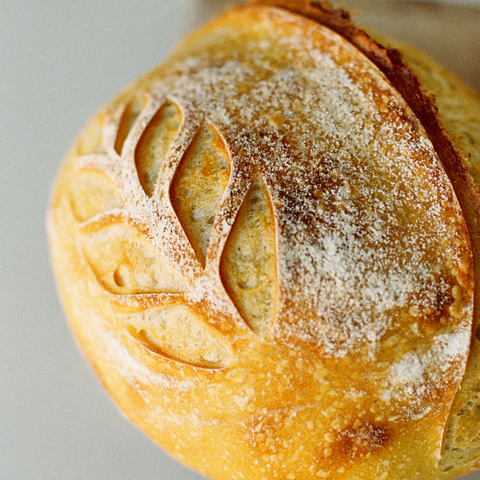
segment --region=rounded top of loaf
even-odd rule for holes
[[[93,119],[73,148],[57,182],[51,212],[52,250],[63,299],[78,341],[105,384],[126,414],[173,455],[212,478],[250,478],[412,478],[421,471],[437,472],[451,407],[465,371],[471,342],[474,291],[473,254],[464,207],[449,177],[449,167],[442,162],[434,141],[417,114],[380,68],[350,41],[319,22],[278,7],[251,5],[227,12],[188,39],[166,63],[123,92]],[[432,473],[431,478],[451,478],[445,473]]]

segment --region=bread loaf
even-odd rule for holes
[[[52,260],[62,301],[78,344],[123,412],[174,457],[215,480],[408,479],[450,479],[480,467],[480,401],[478,319],[479,272],[480,100],[449,73],[416,52],[401,53],[380,46],[350,21],[349,14],[318,1],[258,0],[230,10],[187,38],[166,62],[120,94],[94,117],[71,149],[53,190],[48,221]]]

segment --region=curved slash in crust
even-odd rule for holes
[[[207,253],[214,222],[229,181],[231,172],[231,162],[227,148],[220,134],[215,127],[209,124],[203,124],[198,131],[179,164],[173,178],[170,190],[171,203],[192,246],[202,267],[205,267]]]
[[[129,333],[145,348],[154,353],[181,363],[205,369],[221,369],[227,367],[233,359],[232,347],[216,330],[211,327],[199,316],[184,306],[171,306],[166,308],[152,309],[137,314],[129,315],[126,321]]]
[[[92,233],[84,235],[83,242],[83,250],[88,263],[98,281],[107,292],[123,295],[149,293],[180,293],[186,290],[183,279],[158,253],[143,235],[135,229],[122,223],[114,223],[103,227]]]
[[[180,129],[182,122],[182,115],[180,109],[175,103],[168,101],[160,108],[150,121],[143,132],[137,144],[135,151],[135,162],[141,184],[146,194],[151,197],[153,194],[161,172],[162,172],[167,154],[171,147]]]
[[[256,178],[251,185],[236,218],[225,246],[220,265],[221,278],[227,292],[243,318],[248,325],[256,334],[264,336],[270,331],[276,311],[277,298],[276,238],[274,217],[272,204],[266,187],[262,180]]]
[[[122,156],[122,150],[130,131],[141,113],[147,102],[147,98],[144,96],[136,98],[124,106],[123,110],[118,120],[116,136],[115,135],[114,149],[118,155]]]

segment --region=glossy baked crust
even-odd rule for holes
[[[63,302],[78,343],[123,412],[172,455],[213,479],[448,479],[477,468],[480,443],[476,437],[478,391],[477,313],[474,304],[478,289],[477,176],[480,107],[476,98],[436,65],[408,52],[421,83],[397,51],[384,49],[351,23],[347,14],[320,2],[256,2],[231,10],[188,38],[167,62],[124,91],[92,120],[71,150],[56,183],[48,216],[53,262]],[[441,116],[424,88],[438,89]],[[454,118],[470,118],[459,126]]]

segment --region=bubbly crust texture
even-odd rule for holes
[[[453,126],[459,158],[445,161],[445,149],[386,72],[353,39],[307,15],[276,6],[254,4],[229,11],[187,39],[165,63],[130,87],[99,112],[76,141],[57,179],[49,213],[49,232],[53,263],[62,300],[78,344],[123,412],[174,457],[213,479],[449,479],[478,468],[480,454],[478,362],[476,298],[478,240],[472,234],[478,209],[473,187],[478,163],[478,125],[471,119],[455,129],[458,105],[470,105],[471,118],[480,118],[479,101],[435,65],[409,54],[427,88],[432,75],[454,87],[459,100],[453,109],[441,87],[435,92],[443,105],[438,128]]]

